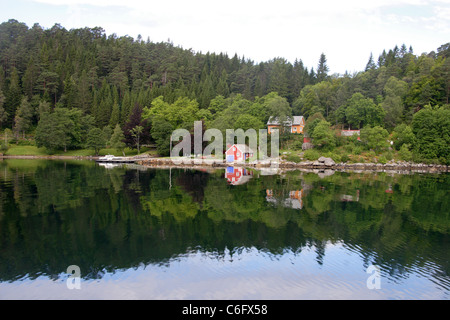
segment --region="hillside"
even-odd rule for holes
[[[88,132],[95,127],[106,131],[106,144],[117,125],[123,130],[124,138],[129,147],[136,143],[132,130],[137,126],[143,127],[141,143],[164,141],[170,131],[176,128],[192,128],[194,120],[204,120],[206,127],[225,128],[264,128],[270,116],[302,115],[307,119],[314,115],[320,116],[334,127],[359,129],[368,126],[379,126],[391,134],[399,125],[407,126],[422,143],[418,147],[410,142],[408,149],[428,159],[449,159],[448,120],[440,120],[434,126],[435,132],[425,132],[424,121],[447,115],[450,91],[450,43],[445,44],[427,53],[415,54],[413,48],[403,45],[384,51],[377,59],[369,53],[367,67],[356,74],[329,75],[325,53],[318,57],[318,66],[305,66],[300,58],[294,62],[278,57],[266,62],[256,63],[247,58],[217,53],[204,53],[180,47],[168,42],[155,43],[141,38],[121,37],[106,34],[101,27],[65,30],[59,23],[47,30],[36,24],[30,27],[14,19],[0,24],[0,120],[2,129],[10,128],[17,139],[36,134],[36,145],[63,150],[84,147],[88,142]],[[44,123],[54,127],[57,122],[65,129],[57,133],[45,131]],[[430,111],[414,123],[414,116],[426,106],[437,111]],[[69,134],[58,144],[46,145],[46,140]],[[70,111],[60,113],[60,118],[49,115],[62,107]],[[166,146],[159,149],[167,153]]]

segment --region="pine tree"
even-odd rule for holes
[[[373,55],[371,52],[369,59],[369,60],[365,68],[365,70],[366,72],[370,70],[372,70],[376,68],[376,66],[373,59]]]
[[[126,145],[124,141],[125,139],[125,137],[121,128],[119,124],[117,124],[114,129],[113,133],[111,136],[109,143],[111,148],[113,148],[119,150],[123,153],[123,156],[125,156],[124,149]]]
[[[329,69],[327,65],[327,61],[326,57],[324,53],[323,52],[320,56],[320,57],[317,70],[317,81],[320,82],[326,80],[326,77],[327,79]]]
[[[9,85],[8,90],[6,93],[6,98],[5,102],[4,107],[8,115],[6,122],[6,126],[12,127],[16,111],[20,104],[22,99],[21,95],[21,91],[19,83],[19,78],[18,71],[15,67],[12,71],[9,81]]]
[[[106,144],[106,141],[103,132],[100,128],[92,128],[89,132],[87,138],[87,147],[94,149],[96,157],[97,155],[98,157],[100,149],[104,148]]]
[[[131,109],[132,104],[131,95],[129,91],[128,91],[126,92],[125,93],[122,102],[121,110],[120,115],[120,122],[123,126],[125,124],[129,117]]]
[[[3,107],[5,99],[5,97],[0,87],[0,128],[1,128],[3,124],[7,119],[7,115],[6,111]]]
[[[228,97],[229,93],[230,93],[229,88],[227,81],[228,77],[226,70],[224,69],[219,80],[218,84],[216,88],[216,95],[220,95],[224,97]]]
[[[21,131],[24,139],[25,137],[25,133],[29,128],[31,125],[34,114],[33,110],[31,106],[31,105],[26,97],[23,97],[20,105],[16,113],[14,121],[14,130],[17,138],[19,134]]]
[[[115,100],[113,105],[110,119],[109,124],[111,128],[114,128],[116,125],[120,123],[120,108],[118,103],[117,100]]]

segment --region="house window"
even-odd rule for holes
[[[293,131],[296,132],[297,131],[297,127],[293,127]]]
[[[237,157],[240,157],[240,153],[238,151],[236,154]]]

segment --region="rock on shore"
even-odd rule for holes
[[[206,159],[195,159],[185,158],[174,161],[169,158],[149,158],[136,161],[142,165],[154,167],[164,166],[187,167],[220,167],[237,166],[253,168],[261,168],[274,167],[290,169],[300,168],[311,169],[351,170],[366,171],[384,171],[389,170],[406,171],[429,172],[449,172],[447,165],[430,164],[414,163],[401,161],[397,162],[391,161],[385,164],[377,163],[337,163],[330,158],[325,157],[321,157],[315,161],[303,161],[298,163],[294,162],[285,161],[278,158],[262,160],[244,163],[229,163],[222,160]]]

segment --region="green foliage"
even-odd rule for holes
[[[287,161],[298,163],[301,162],[301,158],[297,154],[291,153],[287,155],[286,158]]]
[[[142,119],[150,119],[156,116],[164,119],[171,124],[173,128],[184,128],[188,129],[199,118],[197,114],[199,110],[197,101],[186,98],[188,97],[179,98],[173,103],[167,103],[161,95],[152,101],[151,108],[145,107],[142,114]]]
[[[373,127],[367,126],[361,130],[361,141],[368,149],[372,149],[377,152],[381,152],[388,149],[389,143],[387,140],[389,136],[387,130],[379,126]]]
[[[415,144],[415,136],[410,126],[409,126],[405,124],[401,124],[394,128],[393,133],[393,137],[394,147],[396,150],[400,150],[403,145],[407,144],[411,146]]]
[[[408,85],[405,81],[400,80],[393,76],[391,76],[384,87],[384,92],[385,96],[383,102],[381,104],[385,112],[385,119],[384,119],[386,127],[390,128],[394,127],[401,122],[404,110],[404,105],[403,100],[407,92]]]
[[[323,155],[324,156],[328,158],[330,158],[337,163],[341,162],[342,160],[342,156],[336,151],[338,150],[333,150],[328,152]]]
[[[384,164],[388,163],[386,162],[388,161],[384,155],[382,155],[378,157],[378,163]]]
[[[304,129],[304,132],[307,134],[311,137],[317,124],[323,120],[325,121],[325,119],[321,113],[315,113],[315,114],[308,118],[306,121]]]
[[[313,161],[317,160],[320,156],[320,154],[317,150],[313,149],[310,149],[305,151],[303,156],[306,160]]]
[[[38,147],[45,147],[50,150],[62,150],[66,151],[71,148],[79,148],[85,144],[88,133],[93,127],[93,119],[90,115],[83,116],[81,110],[77,109],[57,108],[51,113],[43,113],[36,129],[35,139]]]
[[[22,132],[24,137],[26,131],[30,128],[34,114],[34,111],[30,103],[26,97],[23,97],[20,105],[16,113],[16,115],[14,119],[14,131],[16,131],[16,136],[18,136],[19,132]]]
[[[263,129],[265,127],[261,120],[251,115],[247,114],[241,114],[237,119],[234,125],[234,129],[242,129],[245,131],[249,129],[254,129],[257,133],[259,129]]]
[[[143,126],[139,126],[139,125],[131,129],[131,134],[135,141],[136,147],[137,147],[138,155],[140,152],[140,148],[141,138],[144,128]]]
[[[334,148],[336,145],[336,139],[334,131],[331,129],[330,125],[327,121],[321,120],[315,127],[311,137],[313,138],[314,144],[314,145],[319,146],[322,148],[330,150]]]
[[[129,37],[107,36],[102,28],[66,29],[59,25],[47,30],[37,24],[30,28],[14,19],[0,24],[0,59],[4,72],[0,72],[0,126],[12,128],[17,137],[33,131],[45,113],[50,114],[61,107],[81,111],[81,115],[72,115],[67,134],[58,135],[54,142],[45,143],[51,148],[66,149],[82,148],[86,142],[87,133],[94,126],[99,128],[121,126],[128,146],[136,145],[130,130],[139,125],[144,127],[142,141],[149,142],[150,127],[140,120],[147,119],[150,125],[154,116],[160,116],[174,128],[192,129],[195,120],[204,120],[208,128],[227,129],[238,128],[265,128],[269,116],[284,118],[291,115],[301,115],[308,118],[306,132],[311,136],[319,120],[315,119],[317,115],[336,126],[360,128],[381,126],[389,130],[403,124],[410,125],[418,144],[410,138],[398,137],[395,147],[398,151],[404,143],[411,144],[411,152],[423,159],[448,159],[447,141],[444,135],[439,138],[430,138],[434,127],[423,127],[418,124],[412,125],[413,116],[425,105],[437,106],[448,103],[450,95],[448,73],[450,62],[447,52],[448,45],[442,45],[435,53],[416,55],[404,46],[386,50],[376,60],[372,55],[364,71],[353,74],[329,76],[325,54],[321,54],[316,68],[306,67],[300,59],[292,64],[282,57],[258,63],[236,56],[230,57],[224,54],[194,52],[171,43],[155,43]],[[142,119],[133,112],[136,106],[143,110]],[[39,143],[43,145],[43,133],[41,124]],[[343,140],[335,142],[337,146],[346,145]],[[49,140],[54,134],[46,134]]]
[[[441,158],[448,162],[450,158],[450,108],[427,106],[414,115],[412,123],[412,130],[416,138],[414,148],[415,151],[426,159],[437,159]]]
[[[345,154],[341,156],[341,162],[346,163],[350,160],[349,156],[346,154]]]
[[[411,161],[413,158],[412,152],[410,150],[410,145],[408,144],[403,144],[400,148],[399,153],[400,159],[404,161]]]
[[[165,119],[160,116],[155,116],[152,121],[152,125],[151,134],[156,144],[158,153],[161,156],[168,156],[170,153],[170,137],[174,129],[170,122],[166,121]]]
[[[7,144],[6,145],[5,141],[2,141],[0,147],[0,151],[3,153],[5,153],[8,149],[9,148]]]
[[[109,141],[110,147],[121,151],[125,157],[124,150],[124,149],[126,145],[124,141],[125,139],[125,137],[121,128],[119,124],[116,124],[116,125]]]
[[[381,125],[385,116],[385,112],[381,106],[374,103],[371,98],[366,98],[360,93],[355,93],[348,101],[347,106],[345,112],[345,116],[349,124],[357,128],[360,128],[367,125],[374,126]]]
[[[105,147],[106,143],[106,139],[103,131],[99,128],[92,128],[88,133],[86,145],[90,148],[94,149],[96,155],[98,156],[99,152],[99,150]]]

